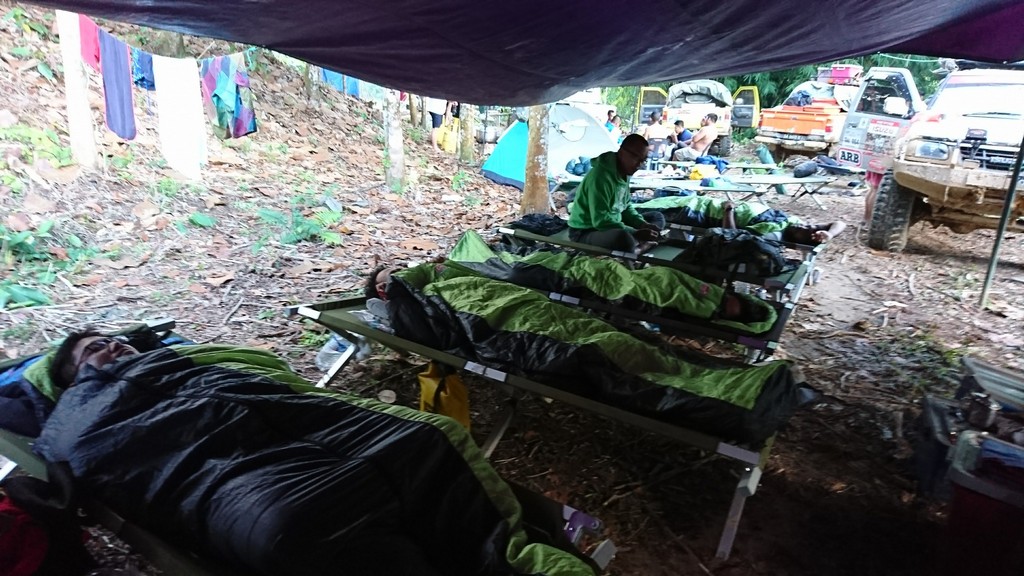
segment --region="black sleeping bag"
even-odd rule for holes
[[[576,557],[545,546],[527,545],[518,521],[520,510],[509,489],[488,466],[466,432],[450,419],[313,389],[284,368],[283,361],[266,352],[224,347],[195,346],[160,350],[123,359],[98,371],[90,369],[63,395],[36,445],[42,456],[51,461],[66,461],[87,490],[120,514],[172,542],[266,575],[504,575],[536,573],[582,576],[592,573]]]

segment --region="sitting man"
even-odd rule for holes
[[[810,245],[820,244],[828,241],[846,229],[845,222],[837,221],[825,224],[804,224],[797,218],[758,202],[737,202],[705,196],[658,198],[636,205],[637,209],[646,215],[650,211],[661,213],[667,222],[702,228],[742,228],[773,240],[781,240],[797,244]]]
[[[687,144],[674,150],[672,158],[678,161],[693,161],[706,154],[712,144],[718,138],[718,132],[715,124],[718,120],[717,114],[709,113],[701,121],[701,128],[693,136]]]
[[[364,575],[498,575],[535,574],[592,576],[593,570],[573,553],[527,540],[521,508],[512,491],[488,463],[465,428],[449,418],[312,387],[279,358],[266,350],[217,345],[170,346],[143,353],[119,340],[88,330],[69,335],[54,354],[44,356],[53,385],[64,390],[34,446],[48,462],[67,462],[79,486],[129,520],[182,547],[222,561],[247,574]]]
[[[648,151],[647,141],[639,135],[631,134],[625,138],[617,152],[607,152],[592,160],[592,167],[577,188],[568,223],[570,240],[618,251],[639,253],[650,249],[657,245],[655,241],[664,225],[664,218],[654,212],[647,218],[640,215],[631,205],[630,177],[646,162]]]
[[[669,135],[668,140],[671,145],[666,155],[668,159],[671,159],[676,151],[689,145],[693,138],[693,134],[690,130],[685,128],[685,123],[681,120],[677,120],[674,124],[674,133]]]

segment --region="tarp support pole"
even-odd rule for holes
[[[1001,245],[1014,207],[1018,183],[1024,158],[1024,136],[1018,150],[1016,163],[1011,178],[995,239],[991,258],[989,263],[980,298],[980,306],[983,310],[987,305],[988,294],[995,276]]]

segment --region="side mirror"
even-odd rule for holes
[[[898,96],[890,96],[885,98],[883,105],[883,113],[887,115],[903,117],[909,113],[909,105],[906,99]]]

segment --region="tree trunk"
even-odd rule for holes
[[[460,103],[461,146],[459,160],[465,164],[469,164],[473,162],[475,158],[475,122],[476,106],[471,105],[464,103]]]
[[[88,79],[82,63],[79,23],[79,16],[74,13],[58,10],[56,15],[60,37],[60,46],[64,71],[64,81],[71,148],[74,160],[81,166],[91,168],[96,165],[97,157],[93,119],[88,97]]]
[[[521,205],[520,214],[538,213],[547,214],[550,210],[549,192],[547,174],[548,152],[548,129],[549,117],[547,104],[530,107],[528,126],[528,140],[526,170],[523,199]]]
[[[155,31],[152,39],[147,45],[147,50],[155,54],[164,56],[181,58],[186,56],[186,52],[185,39],[184,35],[168,31]]]
[[[421,97],[421,107],[423,111],[422,118],[422,128],[429,133],[432,128],[431,119],[429,114],[426,108],[426,97]]]
[[[410,117],[410,122],[413,127],[420,126],[420,110],[417,104],[417,97],[410,93],[408,96],[408,102]]]
[[[401,118],[399,94],[396,90],[385,89],[384,123],[386,151],[385,164],[385,173],[386,183],[389,189],[394,192],[402,192],[404,187],[405,171],[403,133],[401,127]]]

